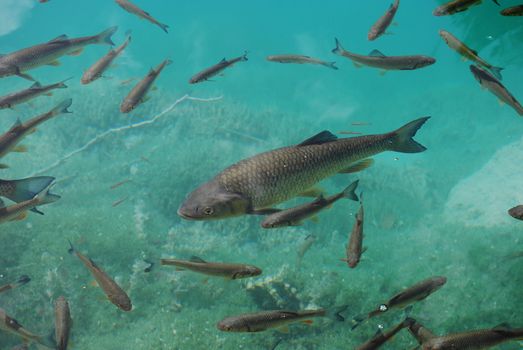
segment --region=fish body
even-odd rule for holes
[[[259,332],[271,329],[284,328],[293,323],[302,322],[309,324],[311,318],[328,316],[326,310],[322,309],[316,310],[307,310],[299,311],[279,310],[265,311],[229,317],[225,318],[217,324],[217,328],[222,331],[231,332]]]
[[[55,305],[55,337],[57,345],[56,350],[67,350],[69,339],[70,330],[72,325],[72,321],[70,313],[70,309],[68,301],[62,296],[56,300]]]
[[[123,51],[127,47],[131,40],[131,36],[128,36],[126,40],[123,44],[118,47],[114,49],[110,49],[110,51],[96,62],[90,67],[85,71],[81,79],[81,84],[88,84],[102,77],[104,72],[109,68],[112,63]]]
[[[123,113],[128,113],[136,108],[140,104],[144,102],[148,99],[146,95],[147,95],[153,84],[160,74],[166,65],[172,64],[172,60],[166,59],[155,68],[150,70],[148,74],[139,82],[138,82],[125,98],[122,103],[119,110]]]
[[[408,325],[408,329],[410,334],[417,340],[419,344],[421,344],[427,341],[432,338],[436,337],[432,332],[417,321],[415,319],[408,317],[405,321]]]
[[[303,220],[312,217],[324,209],[330,206],[341,198],[347,198],[353,200],[358,200],[355,190],[358,184],[358,180],[351,184],[343,191],[335,195],[324,198],[322,195],[311,203],[304,204],[291,208],[279,211],[269,215],[262,221],[261,226],[264,228],[273,228],[289,226],[297,226],[302,224]]]
[[[483,1],[481,0],[453,0],[442,5],[437,7],[433,12],[433,16],[439,16],[452,15],[458,13],[463,12],[469,9],[470,7],[478,5]],[[499,4],[497,0],[493,0],[494,3]]]
[[[398,9],[400,0],[396,0],[393,4],[392,3],[386,13],[380,17],[377,21],[370,29],[368,33],[368,40],[372,41],[384,34],[392,22],[395,15]]]
[[[24,72],[38,67],[44,65],[59,65],[58,59],[65,55],[79,55],[85,46],[93,44],[105,44],[114,45],[111,39],[112,34],[117,31],[117,27],[112,27],[97,35],[70,39],[66,35],[62,35],[48,42],[23,49],[0,57],[0,78],[12,75],[17,75],[30,80],[35,80]]]
[[[9,316],[4,310],[0,308],[0,330],[11,333],[21,338],[26,342],[35,342],[50,348],[54,348],[54,346],[48,342],[42,337],[35,334],[31,332],[25,328],[15,319]]]
[[[361,258],[363,250],[363,232],[364,216],[364,212],[363,203],[360,203],[360,207],[356,215],[355,221],[353,227],[346,250],[346,258],[345,260],[350,268],[355,268],[358,264]]]
[[[169,26],[160,22],[153,17],[147,12],[139,8],[139,7],[127,0],[115,0],[116,3],[121,7],[128,12],[148,21],[156,25],[162,29],[165,33],[168,33],[168,30]]]
[[[404,321],[395,326],[391,329],[384,332],[380,330],[377,332],[375,336],[363,344],[357,347],[356,350],[373,350],[378,349],[388,341],[394,337],[397,333],[408,326],[408,322]]]
[[[282,55],[273,55],[267,56],[267,60],[271,62],[285,63],[304,64],[308,64],[321,65],[335,70],[339,69],[335,66],[335,62],[328,62],[313,58],[309,56],[289,54],[284,54]]]
[[[463,57],[488,70],[500,80],[502,79],[501,72],[502,68],[494,66],[479,57],[477,51],[470,48],[465,44],[458,39],[452,34],[445,30],[440,30],[439,33],[440,35],[450,48],[458,53]]]
[[[0,197],[5,197],[17,203],[31,199],[48,187],[54,182],[55,178],[47,176],[38,176],[16,180],[4,180],[0,179]],[[32,211],[42,214],[42,213],[35,209],[32,209]],[[55,197],[59,197],[55,195],[48,194],[48,196]]]
[[[519,205],[510,209],[509,209],[508,213],[514,218],[519,220],[523,220],[523,205]]]
[[[500,13],[504,16],[523,16],[523,4],[521,5],[519,5],[503,9]]]
[[[102,269],[92,260],[88,257],[83,255],[75,250],[75,249],[70,242],[70,247],[69,252],[77,256],[80,260],[91,273],[110,301],[119,308],[124,311],[132,311],[132,303],[130,299],[123,289]]]
[[[247,56],[247,52],[245,52],[244,55],[228,60],[224,58],[218,63],[194,75],[189,81],[190,84],[200,83],[201,82],[206,81],[215,76],[221,73],[221,72],[239,62],[248,60]]]
[[[178,209],[178,214],[184,219],[202,220],[221,219],[240,215],[273,212],[265,209],[271,206],[285,201],[310,189],[318,182],[352,167],[356,163],[372,155],[387,151],[395,151],[407,153],[423,152],[426,148],[412,139],[416,132],[429,118],[425,117],[411,122],[395,131],[384,134],[339,139],[328,131],[322,132],[295,146],[286,147],[259,154],[241,161],[225,169],[208,182],[193,191]]]
[[[512,107],[520,116],[523,116],[523,106],[519,102],[498,79],[495,78],[492,74],[485,70],[474,65],[470,65],[470,69],[475,78],[480,84],[484,88],[488,90],[497,97],[503,103],[505,103]]]
[[[39,96],[44,95],[51,96],[54,89],[59,89],[68,88],[64,81],[49,85],[43,86],[38,82],[36,82],[29,88],[0,97],[0,109],[12,108],[18,105],[29,101]]]
[[[425,67],[433,64],[437,61],[433,58],[428,56],[420,55],[392,56],[386,56],[378,50],[373,50],[368,56],[352,53],[344,49],[338,39],[335,39],[336,46],[332,51],[333,53],[350,59],[356,67],[366,66],[381,69],[385,71],[392,70],[413,70]]]
[[[26,136],[34,131],[37,126],[46,121],[60,114],[67,113],[72,113],[66,109],[72,105],[72,99],[67,99],[48,112],[33,118],[23,123],[19,120],[4,134],[0,136],[0,158],[13,151],[25,151],[25,148],[17,148],[18,143]]]
[[[230,279],[237,279],[257,276],[261,274],[262,270],[255,266],[243,264],[226,263],[208,262],[198,257],[194,256],[188,261],[175,259],[161,259],[161,265],[171,265],[176,267],[181,270],[185,270],[185,269],[211,276],[222,277]]]
[[[10,283],[2,286],[0,284],[0,293],[6,292],[6,291],[10,290],[15,289],[26,284],[31,280],[27,275],[23,275],[15,282]]]
[[[10,206],[3,206],[3,202],[0,202],[0,223],[16,220],[22,220],[27,216],[27,211],[32,210],[41,205],[51,203],[57,201],[60,197],[56,195],[49,193],[49,186],[31,199],[20,202]],[[41,212],[37,212],[41,214]]]

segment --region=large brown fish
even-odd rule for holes
[[[129,34],[127,38],[123,44],[118,47],[114,49],[110,49],[110,51],[85,71],[81,79],[81,84],[88,84],[102,77],[104,72],[109,68],[112,63],[123,51],[128,45],[130,43],[131,37]]]
[[[449,32],[443,29],[439,31],[440,35],[451,49],[455,51],[461,55],[465,59],[471,60],[477,65],[489,70],[496,78],[500,80],[502,79],[501,72],[504,68],[496,67],[479,57],[477,51],[470,48],[462,42]]]
[[[247,56],[247,52],[245,52],[244,55],[228,60],[224,58],[218,63],[194,75],[189,81],[190,84],[200,83],[201,82],[206,81],[215,76],[221,73],[221,72],[239,62],[248,60]]]
[[[60,89],[67,88],[65,81],[70,80],[66,78],[66,80],[56,83],[44,86],[42,86],[39,82],[35,82],[30,88],[19,91],[0,97],[0,109],[13,108],[17,105],[27,102],[33,99],[42,95],[52,96],[52,90],[56,89]]]
[[[492,74],[485,70],[474,65],[470,65],[470,69],[475,78],[480,84],[484,88],[488,90],[493,94],[499,99],[500,103],[505,103],[512,107],[520,116],[523,116],[523,106],[519,102],[498,79],[495,78]]]
[[[350,268],[355,268],[358,264],[361,258],[363,251],[363,237],[364,211],[363,204],[361,198],[360,207],[356,215],[355,221],[351,233],[346,249],[346,259],[341,259],[346,262]]]
[[[4,206],[4,204],[0,199],[0,224],[8,221],[23,220],[27,215],[27,211],[34,209],[38,206],[54,202],[61,198],[59,196],[49,193],[49,186],[31,199],[20,202],[10,206]],[[43,213],[36,211],[41,214]]]
[[[148,100],[147,93],[151,88],[153,84],[160,74],[166,65],[172,64],[172,60],[166,59],[155,68],[150,70],[148,74],[139,82],[137,83],[125,98],[122,103],[119,110],[123,113],[128,113],[136,108],[140,104]]]
[[[433,16],[440,16],[451,15],[468,10],[470,7],[478,5],[483,1],[481,0],[453,0],[446,3],[436,8],[433,12]],[[493,0],[493,2],[499,5],[498,0]]]
[[[384,34],[392,22],[395,15],[399,6],[399,0],[395,0],[393,4],[392,3],[386,13],[380,17],[377,21],[371,28],[368,33],[368,40],[372,41]]]
[[[340,139],[328,131],[321,132],[297,145],[282,148],[262,153],[241,161],[229,167],[217,175],[210,181],[202,185],[191,193],[178,210],[178,214],[185,219],[203,220],[218,219],[248,214],[260,214],[271,213],[275,210],[266,210],[271,206],[285,201],[307,191],[320,181],[350,168],[359,161],[373,155],[386,151],[394,151],[406,153],[423,152],[426,148],[412,139],[416,132],[429,118],[425,117],[411,122],[395,131],[383,134]]]
[[[420,55],[392,56],[386,56],[378,50],[373,50],[368,56],[352,53],[344,49],[338,39],[335,38],[336,47],[332,51],[333,53],[350,59],[357,68],[364,66],[366,66],[380,69],[384,71],[393,70],[413,70],[425,67],[435,63],[436,59],[428,56]]]
[[[45,65],[59,65],[58,59],[62,56],[67,55],[79,55],[86,45],[95,44],[103,44],[114,45],[111,39],[111,37],[117,29],[117,27],[112,27],[97,35],[92,36],[69,39],[66,35],[62,35],[48,42],[20,50],[6,55],[0,56],[0,78],[13,75],[17,75],[26,79],[35,80],[31,77],[23,72]]]
[[[391,329],[384,332],[381,329],[376,332],[375,336],[363,344],[357,347],[356,350],[373,350],[378,349],[388,341],[392,339],[398,332],[405,328],[409,326],[407,319],[395,326]]]
[[[514,218],[519,220],[523,220],[523,205],[518,205],[508,210],[509,215],[510,215]]]
[[[13,334],[21,338],[27,342],[35,342],[42,345],[53,349],[56,347],[52,344],[45,337],[39,336],[31,332],[26,329],[15,319],[6,314],[5,310],[0,308],[0,330],[2,330]]]
[[[208,262],[198,257],[194,256],[188,261],[175,259],[161,259],[161,265],[169,265],[176,266],[178,270],[185,270],[185,269],[204,274],[212,276],[222,277],[234,280],[244,278],[257,276],[261,274],[262,270],[255,266],[243,264],[227,263]]]
[[[504,16],[523,16],[523,4],[521,5],[519,5],[503,9],[500,13]]]
[[[6,291],[10,290],[15,289],[28,283],[31,279],[26,275],[21,275],[18,280],[14,282],[4,285],[0,285],[0,293],[6,292]]]
[[[55,338],[57,345],[56,350],[67,350],[68,345],[69,341],[69,336],[72,324],[72,321],[70,313],[70,309],[68,301],[61,295],[55,302]]]
[[[0,179],[0,197],[5,197],[17,203],[18,203],[32,199],[39,193],[50,186],[55,179],[54,177],[44,176],[34,177],[16,180],[4,180]],[[43,214],[34,207],[31,211],[41,214]],[[59,199],[58,195],[48,194],[47,197],[56,197]]]
[[[284,54],[282,55],[269,55],[266,59],[271,62],[285,63],[302,64],[307,64],[322,65],[335,70],[339,69],[335,66],[335,62],[328,62],[313,58],[309,56],[290,54]]]
[[[130,299],[123,289],[103,270],[91,259],[75,250],[71,242],[69,242],[70,246],[69,253],[76,255],[91,273],[110,301],[119,308],[124,311],[132,311],[132,303]]]
[[[118,5],[128,12],[148,21],[156,25],[162,29],[165,33],[168,33],[168,30],[169,26],[165,24],[161,23],[150,15],[149,13],[141,9],[137,6],[132,3],[128,0],[115,0]]]

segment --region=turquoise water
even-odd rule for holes
[[[132,30],[132,42],[105,77],[87,86],[79,84],[83,71],[108,51],[106,46],[88,46],[80,57],[62,57],[60,67],[44,66],[29,73],[46,85],[71,77],[68,88],[12,110],[1,110],[0,125],[3,134],[19,116],[23,120],[47,111],[65,98],[73,98],[72,113],[49,120],[23,142],[30,150],[26,153],[11,153],[0,161],[11,166],[0,175],[4,180],[46,174],[58,180],[52,191],[63,196],[58,202],[41,207],[44,217],[31,213],[25,221],[2,223],[0,237],[0,286],[26,274],[33,278],[29,284],[0,295],[0,307],[34,333],[49,334],[53,326],[53,302],[62,294],[69,300],[74,320],[71,349],[269,349],[282,337],[277,349],[349,349],[372,337],[379,324],[387,328],[404,318],[404,311],[392,311],[351,331],[350,318],[370,311],[402,289],[433,275],[447,276],[446,286],[415,306],[409,314],[437,334],[492,327],[504,322],[521,328],[523,259],[506,257],[522,251],[521,223],[506,214],[507,209],[522,203],[523,121],[511,107],[499,105],[495,97],[479,86],[458,54],[448,48],[438,34],[439,28],[449,30],[494,65],[504,67],[503,83],[516,97],[523,101],[523,23],[520,17],[500,17],[499,8],[490,1],[455,16],[434,17],[432,11],[441,1],[402,0],[391,33],[373,42],[367,41],[367,31],[389,5],[389,1],[219,1],[135,1],[171,29],[169,33],[122,10],[112,1],[52,0],[44,5],[30,0],[0,0],[0,53],[7,53],[66,34],[72,37],[94,35],[111,26],[120,27],[113,39],[118,46]],[[421,116],[432,116],[415,138],[429,150],[415,154],[386,152],[374,157],[374,166],[358,174],[337,175],[320,183],[330,193],[336,193],[358,177],[365,198],[365,252],[358,268],[350,269],[341,261],[358,204],[343,200],[319,215],[319,223],[307,222],[300,226],[266,231],[259,226],[261,217],[247,216],[218,221],[185,221],[175,213],[188,193],[230,164],[267,150],[298,143],[322,130],[385,133]],[[223,317],[266,309],[330,308],[348,303],[347,323],[315,318],[314,325],[292,325],[289,333],[223,333],[215,327]],[[435,57],[438,63],[420,70],[380,73],[372,68],[355,68],[349,60],[331,53],[337,36],[347,50],[365,55],[376,47],[386,55],[423,54]],[[210,261],[241,262],[259,266],[264,272],[259,278],[230,281],[158,266],[160,257],[188,258],[193,254]],[[68,240],[107,271],[131,297],[135,309],[126,314],[108,302],[80,261],[67,253]],[[134,84],[121,84],[131,78],[140,78],[167,57],[174,61],[160,76],[148,101],[126,116],[119,111],[119,104]],[[189,86],[189,77],[224,58],[238,57],[247,49],[249,58],[209,82]],[[338,64],[337,72],[320,66],[267,63],[265,56],[285,53],[305,54]],[[0,95],[29,87],[32,83],[17,77],[0,79]],[[390,349],[412,349],[415,342],[405,330],[386,347]],[[309,233],[318,237],[297,266],[297,251]],[[0,332],[0,350],[20,343],[16,336]],[[144,258],[157,263],[151,272],[144,274]],[[130,129],[125,126],[155,118],[153,122]],[[520,349],[519,343],[507,343],[502,349]],[[185,94],[208,101],[181,100]],[[132,181],[110,190],[112,184],[128,179]],[[283,207],[308,201],[296,198]],[[502,7],[516,5],[519,1],[506,1]]]

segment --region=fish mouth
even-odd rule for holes
[[[196,220],[199,218],[191,216],[189,214],[185,213],[182,211],[182,207],[181,207],[177,210],[177,214],[184,219],[189,220]]]

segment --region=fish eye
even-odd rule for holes
[[[203,209],[203,213],[207,215],[212,215],[214,213],[214,209],[211,207],[207,207]]]

